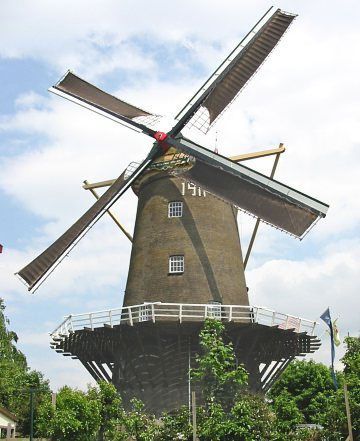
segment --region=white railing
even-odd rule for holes
[[[256,323],[267,326],[277,326],[282,329],[292,329],[296,332],[306,332],[310,335],[313,335],[317,322],[277,312],[263,307],[251,306],[229,305],[199,304],[180,304],[155,302],[153,303],[146,303],[139,305],[73,315],[69,315],[50,335],[54,338],[66,336],[75,331],[86,329],[93,330],[100,327],[111,327],[123,324],[127,324],[132,326],[136,323],[150,321],[150,322],[163,321],[177,321],[181,323],[188,321],[202,321],[210,317],[229,322]]]

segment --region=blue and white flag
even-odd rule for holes
[[[331,346],[331,368],[332,376],[335,388],[336,389],[338,389],[338,386],[334,369],[335,350],[334,337],[334,332],[331,317],[329,308],[327,308],[327,309],[320,317],[329,327],[330,332]]]

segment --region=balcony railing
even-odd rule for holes
[[[282,329],[291,329],[298,333],[303,332],[313,335],[317,322],[277,312],[263,307],[251,306],[206,304],[184,304],[155,302],[132,306],[67,316],[64,320],[51,334],[52,337],[62,337],[74,332],[85,329],[92,330],[105,326],[112,327],[122,324],[126,324],[132,326],[137,323],[143,322],[176,321],[180,323],[187,322],[200,322],[210,317],[224,321],[239,323],[257,323],[263,325],[272,327],[276,326]]]

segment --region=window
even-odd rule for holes
[[[176,217],[182,217],[183,213],[183,202],[179,201],[172,201],[174,202],[169,202],[168,207],[168,216],[169,218]]]
[[[144,304],[139,307],[139,322],[147,321],[151,319],[151,306],[149,305]]]
[[[170,256],[169,259],[169,272],[170,274],[179,273],[183,273],[184,271],[184,256],[182,255],[178,255],[174,256]]]
[[[208,317],[214,318],[217,319],[221,319],[222,311],[222,307],[220,302],[212,301],[210,301],[208,306],[207,309],[207,313]]]

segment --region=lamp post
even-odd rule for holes
[[[34,433],[34,398],[36,393],[41,391],[45,392],[50,391],[46,388],[42,387],[33,387],[31,386],[29,387],[21,390],[22,393],[29,393],[30,397],[30,401],[29,405],[30,409],[30,441],[33,441]]]

